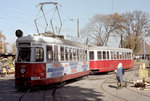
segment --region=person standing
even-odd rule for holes
[[[115,69],[117,81],[118,89],[122,88],[123,86],[123,80],[124,70],[122,66],[122,63],[119,63],[116,70]]]

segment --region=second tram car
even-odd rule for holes
[[[89,62],[90,70],[93,72],[105,72],[112,71],[116,69],[118,64],[121,63],[123,64],[123,68],[126,69],[132,68],[134,67],[134,63],[132,57],[132,50],[130,49],[120,48],[104,47],[89,47]]]
[[[41,34],[42,35],[31,35],[19,37],[16,42],[17,48],[17,52],[15,68],[16,72],[15,73],[15,82],[16,86],[19,85],[27,86],[42,85],[46,85],[55,83],[60,82],[71,79],[87,75],[89,74],[88,52],[88,47],[85,45],[81,44],[77,42],[73,42],[56,36],[54,37],[48,37]]]

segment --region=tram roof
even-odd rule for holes
[[[113,47],[101,46],[96,46],[92,47],[89,47],[89,51],[96,50],[104,50],[117,51],[128,51],[132,52],[132,50],[131,49],[123,48],[117,48]]]
[[[27,35],[29,36],[25,36],[18,38],[16,42],[24,43],[25,42],[32,42],[43,43],[52,44],[65,45],[77,47],[83,48],[87,48],[87,46],[81,43],[68,40],[62,38],[54,37],[48,37],[40,35]]]

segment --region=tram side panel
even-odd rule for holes
[[[93,47],[89,48],[89,56],[90,62],[89,60],[90,64],[89,62],[90,70],[93,72],[106,72],[116,70],[119,63],[122,63],[122,65],[124,68],[125,69],[133,68],[134,66],[133,60],[132,57],[132,51],[131,49],[119,48],[105,47],[101,47],[97,46],[99,47]]]
[[[30,86],[37,85],[46,85],[55,83],[60,82],[71,79],[86,75],[90,74],[89,73],[89,69],[88,62],[72,62],[62,63],[59,62],[55,63],[48,64],[44,63],[16,63],[16,65],[15,84],[18,85]]]
[[[99,60],[95,61],[90,61],[90,67],[91,71],[95,71],[96,73],[96,71],[103,72],[110,71],[111,70],[110,65],[110,61],[104,60],[101,61]]]
[[[101,60],[97,61],[99,60],[95,61],[97,60],[94,61],[90,61],[90,66],[89,64],[91,71],[95,71],[104,72],[116,70],[117,67],[119,63],[122,63],[123,68],[125,69],[129,69],[134,67],[133,59],[128,59],[130,60]]]

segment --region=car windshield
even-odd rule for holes
[[[18,55],[18,61],[21,62],[30,62],[31,50],[31,48],[19,48],[18,52],[19,50]]]

